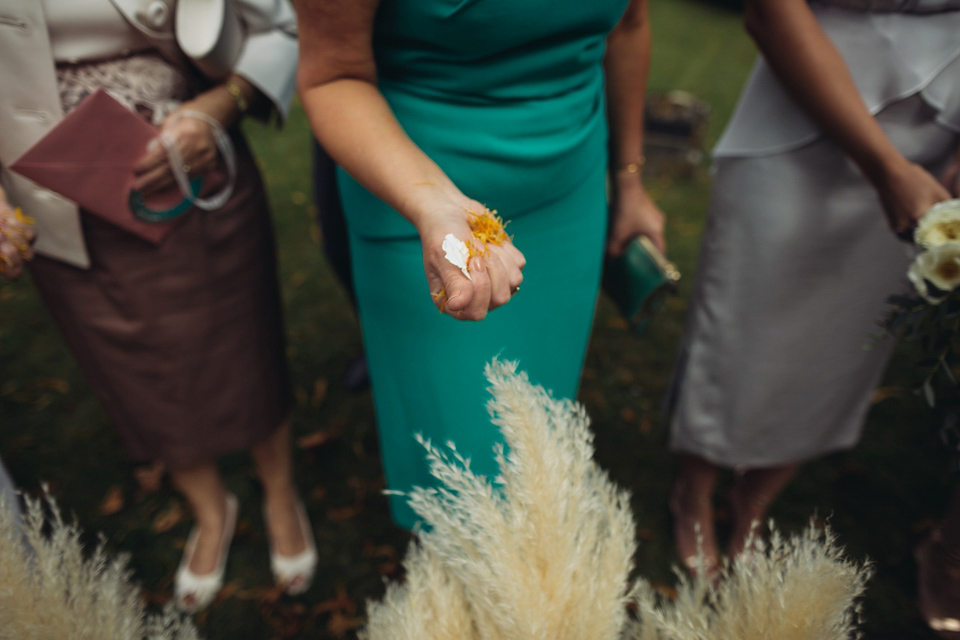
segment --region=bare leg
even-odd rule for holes
[[[774,500],[793,477],[800,465],[792,464],[773,467],[751,469],[739,474],[735,480],[730,492],[730,496],[733,515],[733,527],[727,551],[728,557],[732,559],[741,553],[752,530],[763,525],[766,519],[767,511]]]
[[[714,530],[714,516],[712,498],[717,476],[717,467],[703,458],[689,454],[680,454],[680,473],[672,488],[670,499],[670,507],[674,520],[674,534],[677,553],[684,566],[692,573],[696,572],[698,551],[702,545],[705,569],[709,571],[715,569],[718,563],[718,555]]]
[[[918,566],[919,602],[922,615],[931,627],[943,638],[960,638],[960,488],[954,494],[950,508],[941,527],[919,546],[916,552]]]
[[[186,469],[171,469],[170,473],[175,485],[185,495],[196,520],[197,542],[189,567],[192,572],[198,575],[209,574],[216,569],[219,556],[226,516],[226,492],[214,463],[208,463]]]
[[[289,422],[285,422],[280,428],[263,441],[252,447],[251,451],[265,494],[265,512],[268,530],[274,551],[284,556],[293,556],[305,550],[307,546],[297,513],[297,504],[299,499],[293,480]]]

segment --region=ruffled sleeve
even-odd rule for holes
[[[904,14],[868,14],[814,5],[812,9],[825,32],[846,62],[864,101],[871,113],[875,114],[891,103],[918,93],[938,112],[938,119],[944,126],[960,132],[960,10],[928,16]],[[761,56],[756,62],[734,113],[713,153],[715,157],[771,155],[795,149],[818,139],[822,134],[820,128],[794,101]]]
[[[236,0],[236,6],[247,29],[247,38],[243,49],[234,67],[234,71],[248,80],[270,99],[281,118],[285,119],[288,114],[295,90],[295,82],[298,53],[296,17],[293,9],[287,0]]]

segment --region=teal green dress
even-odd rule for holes
[[[341,171],[339,185],[348,223],[357,299],[367,353],[388,488],[400,491],[434,484],[414,434],[420,433],[438,445],[453,442],[475,471],[493,476],[497,471],[492,449],[503,438],[488,416],[484,365],[496,357],[518,361],[531,378],[560,397],[575,398],[589,337],[599,285],[606,230],[607,133],[602,62],[607,36],[626,8],[627,0],[383,0],[377,14],[374,41],[380,88],[402,126],[415,143],[444,170],[463,193],[498,211],[527,261],[520,293],[479,323],[464,323],[436,311],[426,282],[419,236],[409,223]],[[401,526],[411,529],[418,520],[402,496],[392,495],[392,517]]]

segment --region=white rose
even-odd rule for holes
[[[926,248],[936,247],[948,242],[960,242],[960,199],[953,199],[941,202],[933,206],[920,220],[915,230],[914,239],[919,246]]]
[[[932,304],[938,304],[954,289],[960,284],[960,243],[948,242],[933,247],[917,256],[908,272],[908,276],[918,292],[923,298]]]

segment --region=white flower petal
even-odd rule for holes
[[[948,293],[960,285],[960,243],[952,242],[945,243],[934,246],[918,255],[908,271],[908,277],[920,295],[931,304],[937,304],[945,298]],[[929,290],[931,285],[940,291],[938,292]]]
[[[450,232],[444,238],[441,247],[445,252],[445,257],[448,261],[461,269],[461,270],[468,279],[473,280],[467,269],[467,262],[469,258],[469,250],[466,244]]]

